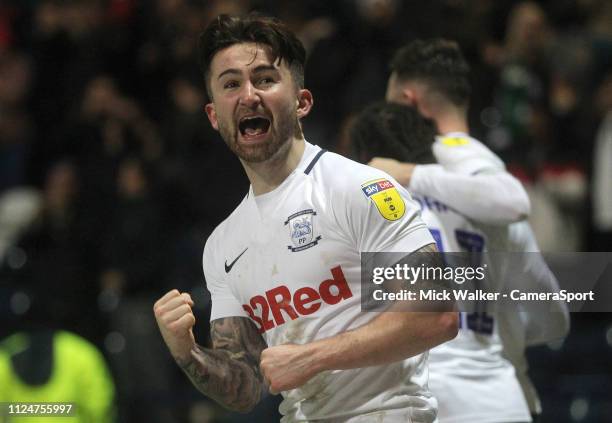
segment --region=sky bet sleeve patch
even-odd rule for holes
[[[362,190],[366,197],[373,201],[381,215],[386,219],[392,221],[400,219],[405,214],[405,204],[400,194],[391,182],[386,179],[377,179],[361,185]]]
[[[454,147],[461,146],[469,144],[469,139],[461,137],[445,137],[441,139],[441,143],[446,146],[450,147]]]

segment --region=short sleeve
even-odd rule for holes
[[[206,282],[206,286],[211,295],[211,312],[210,321],[226,317],[248,317],[241,304],[232,292],[226,279],[222,275],[218,266],[223,263],[222,259],[214,257],[214,233],[208,240],[204,249],[203,260],[203,269]]]
[[[345,217],[348,231],[360,252],[412,252],[435,242],[425,224],[421,219],[419,205],[410,197],[409,193],[387,174],[379,171],[373,172],[373,168],[366,167],[367,171],[359,175],[348,178],[343,187],[344,195],[338,195],[333,207],[346,210],[337,214]]]

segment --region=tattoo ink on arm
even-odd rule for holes
[[[211,324],[211,336],[213,343],[212,349],[202,347],[198,345],[191,351],[191,360],[177,360],[178,364],[188,376],[196,388],[225,407],[229,409],[241,412],[249,412],[260,400],[262,395],[266,392],[263,379],[259,367],[261,351],[267,347],[263,339],[253,324],[248,318],[240,317],[230,317],[214,320]]]

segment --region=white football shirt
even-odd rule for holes
[[[378,314],[361,312],[360,251],[412,252],[434,241],[419,215],[419,207],[402,187],[385,173],[306,143],[305,152],[297,168],[273,191],[256,197],[251,190],[234,212],[216,228],[206,243],[203,260],[205,276],[212,299],[211,320],[233,316],[250,317],[270,347],[291,342],[301,344],[332,336],[364,325]],[[342,422],[352,417],[383,410],[408,410],[412,422],[431,422],[435,420],[435,401],[427,390],[426,353],[402,361],[382,366],[323,372],[299,388],[282,393],[285,399],[280,407],[284,422],[300,422],[324,419]],[[396,422],[391,418],[381,421]]]
[[[542,292],[551,292],[558,291],[558,283],[539,254],[539,250],[529,224],[524,220],[513,224],[500,226],[472,222],[475,227],[487,235],[488,251],[532,253],[519,255],[522,261],[519,265],[525,278],[529,278],[531,285],[540,287]],[[471,175],[483,173],[490,175],[507,175],[503,162],[485,146],[477,140],[464,133],[457,132],[438,136],[433,146],[433,151],[438,163],[448,170],[464,175]],[[502,340],[502,355],[514,365],[516,376],[520,383],[531,413],[541,413],[539,398],[527,374],[528,365],[523,351],[530,342],[528,331],[532,330],[533,323],[547,316],[531,316],[518,306],[515,312],[503,312],[503,319],[498,319],[498,339]],[[548,315],[549,322],[537,325],[540,332],[538,341],[555,339],[567,332],[569,321],[566,307],[562,304],[558,304],[559,313]],[[505,195],[503,188],[492,190],[472,192],[472,196],[466,199],[474,206],[487,202],[490,195]],[[439,198],[454,199],[457,193],[452,186],[445,186],[438,184],[436,191]],[[492,385],[484,394],[500,401],[505,397]],[[493,255],[492,259],[498,262],[492,266],[503,268],[504,264],[499,255]],[[496,213],[484,205],[481,213]],[[507,197],[506,202],[521,200]],[[506,180],[509,185],[516,181]],[[499,178],[495,183],[503,183]],[[441,414],[445,411],[441,405]]]
[[[505,314],[498,314],[494,304],[487,307],[479,307],[478,312],[460,314],[460,329],[456,338],[432,349],[429,356],[429,386],[439,405],[438,416],[440,423],[468,423],[525,422],[531,420],[526,402],[512,364],[502,356],[503,349],[498,327],[498,320]],[[421,204],[423,220],[427,223],[440,251],[451,252],[471,251],[478,252],[488,252],[489,236],[486,232],[474,225],[464,217],[440,201],[431,197],[415,195],[415,199]],[[477,288],[489,292],[500,292],[505,282],[505,269],[498,263],[489,260],[486,264],[489,276]]]

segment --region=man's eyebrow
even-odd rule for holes
[[[272,65],[259,65],[253,69],[253,73],[259,73],[272,70],[273,71],[278,71],[278,68]]]
[[[221,79],[224,75],[231,74],[238,74],[242,73],[237,69],[232,68],[228,69],[227,69],[219,74],[218,79]]]
[[[268,71],[278,71],[278,68],[272,65],[259,65],[252,70],[252,73],[256,74]],[[217,79],[221,79],[224,76],[230,74],[241,74],[241,71],[237,69],[233,68],[229,68],[220,73]]]

